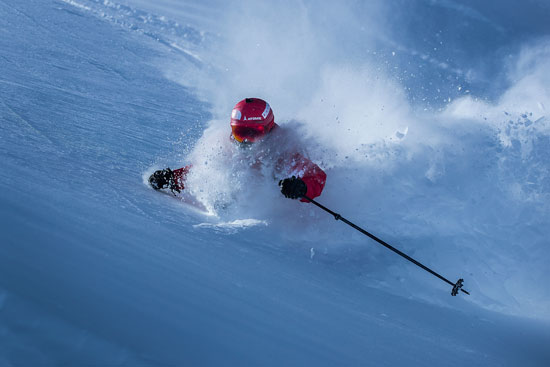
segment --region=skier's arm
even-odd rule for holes
[[[174,184],[178,190],[182,191],[185,187],[185,181],[191,167],[191,165],[190,165],[177,169],[173,171],[174,176],[173,179]]]
[[[295,154],[290,165],[294,176],[302,180],[305,184],[307,188],[305,195],[312,199],[321,195],[323,189],[326,181],[326,173],[317,165],[310,160],[304,157],[299,154]],[[305,199],[301,199],[302,202],[309,202]]]
[[[303,180],[307,187],[306,195],[312,199],[317,197],[321,195],[323,189],[326,181],[326,173],[315,164],[311,162],[311,165],[301,178]],[[302,202],[309,202],[305,199],[301,199]]]

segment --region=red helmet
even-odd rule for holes
[[[273,112],[268,103],[262,99],[256,98],[246,98],[235,105],[231,115],[231,121],[232,135],[235,140],[241,143],[252,143],[262,139],[275,125]]]

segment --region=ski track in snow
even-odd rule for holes
[[[141,34],[179,53],[195,66],[201,66],[202,62],[197,53],[187,49],[188,48],[198,46],[204,39],[204,35],[191,27],[182,25],[176,22],[170,21],[162,16],[158,16],[117,3],[109,1],[97,1],[89,0],[85,4],[72,0],[60,0],[79,9],[93,14],[127,30]],[[162,33],[156,33],[159,29]]]
[[[340,365],[547,366],[550,361],[548,315],[548,250],[550,121],[544,106],[550,105],[547,75],[550,31],[535,21],[549,10],[534,3],[521,10],[533,18],[532,25],[507,13],[486,14],[487,4],[444,2],[377,2],[338,5],[285,2],[277,6],[248,2],[230,7],[217,0],[199,4],[171,0],[122,2],[91,0],[0,0],[0,170],[0,366],[39,365]],[[275,184],[222,165],[228,112],[236,100],[256,92],[270,101],[283,128],[296,128],[313,159],[326,169],[330,179],[319,201],[451,279],[463,278],[471,296],[450,297],[451,288],[311,206],[281,198]],[[164,195],[147,187],[147,176],[155,169],[188,163],[193,158],[200,187],[192,187],[213,211],[209,216],[170,194]],[[469,48],[450,31],[471,35]],[[242,53],[242,34],[254,48]],[[501,51],[514,56],[503,63]],[[418,13],[422,26],[409,16]]]

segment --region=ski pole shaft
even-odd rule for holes
[[[345,218],[312,199],[306,196],[302,196],[308,201],[332,215],[333,215],[336,220],[340,220],[377,242],[392,251],[413,263],[428,272],[452,286],[453,286],[452,294],[453,296],[457,294],[459,290],[466,294],[471,294],[462,288],[463,279],[459,279],[455,284],[436,272],[401,251],[390,245],[386,242],[377,237],[360,227],[351,222]]]

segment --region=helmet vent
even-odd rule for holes
[[[247,98],[245,99],[246,103],[251,103],[255,100],[252,98]]]

